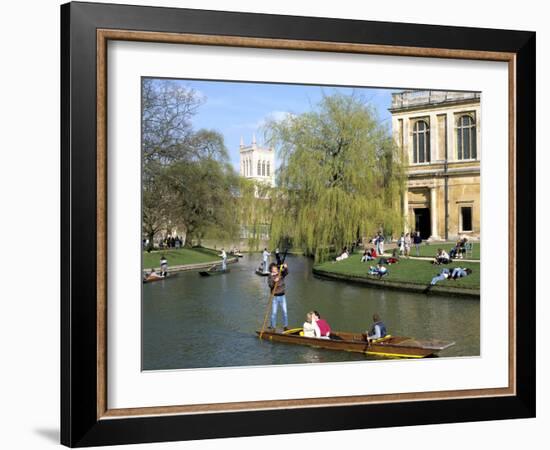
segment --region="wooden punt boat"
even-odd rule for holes
[[[307,346],[325,349],[354,352],[387,358],[421,358],[435,356],[441,351],[456,344],[453,342],[434,340],[418,340],[408,337],[390,336],[370,342],[366,342],[365,335],[360,333],[338,332],[331,331],[331,336],[337,339],[303,337],[299,334],[303,328],[296,328],[284,332],[280,331],[263,331],[261,338],[267,340],[277,342]],[[261,331],[257,331],[258,336]]]
[[[255,273],[260,276],[268,276],[269,274],[269,272],[263,272],[262,270],[258,269],[256,269]]]
[[[242,253],[238,252],[231,253],[232,256],[235,256],[240,258],[244,256]]]
[[[216,269],[214,270],[201,271],[200,270],[199,275],[205,277],[219,275],[223,274],[231,272],[230,271],[230,269],[226,269],[224,270],[220,269]]]

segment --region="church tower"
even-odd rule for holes
[[[243,138],[241,136],[240,147],[240,175],[247,178],[267,184],[272,187],[275,186],[275,163],[274,152],[273,148],[261,147],[257,145],[255,134],[253,134],[251,145],[245,146]]]

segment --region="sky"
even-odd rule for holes
[[[267,118],[283,118],[287,113],[298,114],[312,110],[323,96],[338,92],[345,94],[357,93],[363,96],[375,107],[381,121],[391,128],[391,116],[388,110],[391,104],[391,92],[397,92],[394,90],[375,88],[355,88],[243,82],[178,80],[182,85],[194,89],[206,100],[191,121],[195,130],[203,128],[216,130],[222,134],[232,163],[237,171],[239,170],[239,143],[242,135],[245,145],[251,144],[253,132],[259,146],[263,144],[262,125]]]

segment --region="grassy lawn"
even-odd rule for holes
[[[431,243],[427,246],[425,242],[423,242],[420,247],[420,256],[427,257],[434,257],[436,253],[438,248],[442,248],[449,253],[451,249],[455,246],[456,242],[435,243]],[[472,255],[469,254],[464,256],[467,259],[480,259],[480,242],[474,242]],[[411,256],[416,256],[416,249],[413,243],[411,250]],[[458,263],[461,260],[457,260]]]
[[[186,248],[180,249],[168,249],[156,251],[152,251],[148,253],[144,251],[142,261],[143,269],[149,269],[153,267],[157,268],[160,267],[160,259],[163,254],[168,259],[168,267],[179,265],[213,262],[217,262],[221,261],[221,258],[217,257],[217,252],[214,252],[207,249],[197,248],[190,249]]]
[[[414,283],[426,286],[430,283],[431,279],[438,274],[443,268],[466,267],[473,269],[472,275],[456,280],[445,280],[437,283],[438,286],[453,286],[467,288],[474,288],[478,289],[480,285],[480,263],[465,263],[458,260],[448,265],[436,266],[425,260],[420,260],[406,259],[402,258],[399,263],[387,266],[389,274],[382,279],[390,281]],[[318,269],[346,275],[370,277],[366,274],[373,262],[361,263],[361,254],[354,254],[344,261],[336,262],[328,262],[315,266]]]

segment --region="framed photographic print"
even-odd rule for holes
[[[534,236],[535,34],[531,32],[70,2],[61,8],[62,38],[62,329],[62,443],[70,447],[531,417],[535,415],[535,285],[532,264],[517,264],[526,236]]]

